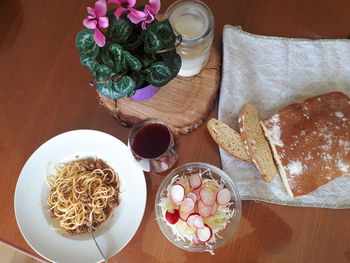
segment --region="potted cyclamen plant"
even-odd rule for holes
[[[176,76],[181,66],[181,58],[176,52],[175,44],[177,39],[168,20],[158,21],[155,17],[160,9],[160,0],[151,0],[144,6],[134,8],[136,0],[109,0],[108,5],[118,4],[118,8],[108,11],[106,0],[97,0],[94,8],[87,7],[88,16],[82,21],[86,29],[79,32],[76,37],[76,46],[79,53],[81,64],[89,68],[93,77],[92,83],[100,94],[113,100],[133,96],[137,90],[145,88],[153,92],[166,84]]]

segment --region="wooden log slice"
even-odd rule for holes
[[[153,97],[144,101],[139,101],[128,98],[124,98],[117,100],[113,100],[105,97],[99,94],[100,102],[116,119],[120,121],[122,125],[131,125],[140,120],[145,118],[152,117],[160,119],[166,122],[175,134],[189,134],[202,124],[205,121],[213,107],[217,97],[220,83],[220,74],[221,62],[220,57],[216,48],[212,48],[208,62],[205,68],[197,75],[193,77],[182,77],[178,76],[166,85],[160,88],[160,91]]]

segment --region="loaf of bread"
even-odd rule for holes
[[[247,104],[242,107],[240,112],[239,123],[240,133],[244,144],[253,162],[259,171],[262,178],[268,183],[272,182],[278,173],[277,168],[274,162],[271,150],[262,130],[259,120],[258,114],[256,109],[252,104]]]
[[[270,117],[260,122],[271,145],[278,168],[284,184],[288,193],[293,197],[301,196],[309,193],[337,178],[346,174],[350,174],[350,100],[346,95],[340,92],[332,92],[307,99],[290,105],[278,111]]]
[[[229,154],[238,159],[247,162],[251,162],[250,158],[244,147],[240,134],[221,121],[213,118],[208,121],[207,126],[209,132],[216,143]]]

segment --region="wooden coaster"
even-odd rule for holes
[[[138,101],[128,98],[124,98],[117,100],[113,100],[105,97],[99,94],[101,104],[118,120],[124,125],[131,125],[140,120],[145,118],[152,117],[160,119],[166,122],[175,134],[189,134],[198,127],[205,121],[213,107],[217,97],[220,83],[220,77],[221,61],[217,50],[213,47],[206,67],[197,75],[193,77],[182,77],[178,76],[165,86],[161,87],[159,92],[153,97],[144,101]]]

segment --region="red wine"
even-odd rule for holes
[[[171,137],[168,128],[162,124],[154,123],[143,127],[138,131],[136,133],[133,140],[132,144],[132,148],[135,153],[139,156],[143,158],[154,158],[158,157],[164,153],[167,149],[169,145]]]

